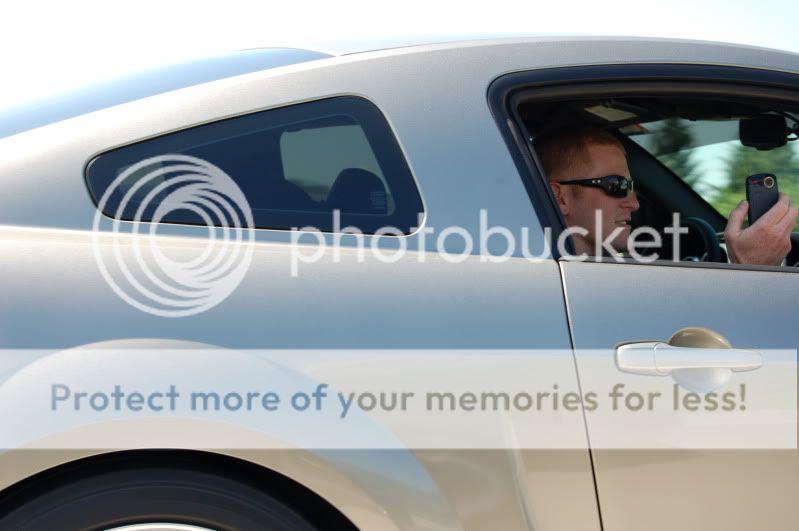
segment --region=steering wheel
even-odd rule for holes
[[[724,262],[726,261],[715,230],[708,222],[703,219],[696,217],[687,217],[682,220],[682,226],[688,227],[687,241],[692,242],[699,242],[702,248],[698,257],[698,261],[715,262]]]

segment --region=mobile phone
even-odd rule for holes
[[[775,204],[778,200],[779,194],[776,175],[767,173],[762,173],[749,176],[746,180],[746,198],[749,204],[748,218],[750,227],[753,224]]]

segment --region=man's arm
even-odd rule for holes
[[[799,211],[791,202],[787,194],[781,192],[777,203],[751,226],[743,229],[743,223],[749,207],[748,202],[744,200],[731,212],[724,234],[728,253],[732,263],[758,265],[780,265],[787,255],[791,248],[791,234],[796,222]]]

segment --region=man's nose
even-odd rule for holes
[[[640,204],[635,193],[633,192],[629,192],[624,200],[623,199],[622,205],[624,208],[628,208],[631,212],[635,212],[640,208]]]

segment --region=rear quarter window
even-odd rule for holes
[[[171,209],[162,217],[156,213],[169,202],[170,195],[178,186],[178,171],[172,171],[161,162],[148,163],[131,172],[132,167],[154,157],[177,155],[194,157],[214,165],[226,173],[241,190],[249,204],[255,227],[265,229],[290,229],[311,226],[330,233],[340,227],[354,227],[365,233],[375,233],[379,228],[392,227],[405,234],[412,232],[422,211],[422,202],[409,168],[384,117],[372,103],[358,97],[337,97],[270,110],[216,122],[168,134],[106,152],[94,158],[87,167],[86,180],[92,198],[98,206],[104,196],[103,213],[112,218],[133,221],[208,225],[191,209]],[[333,218],[336,210],[339,217],[338,226]]]

